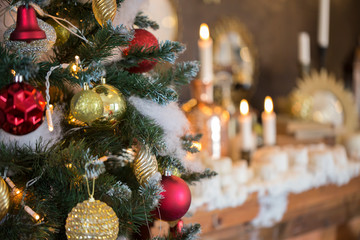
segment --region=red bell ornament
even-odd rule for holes
[[[40,126],[43,121],[44,117],[44,112],[46,103],[40,91],[36,90],[33,86],[22,81],[22,76],[18,74],[15,78],[15,82],[8,85],[4,88],[0,90],[0,124],[2,129],[6,132],[16,135],[24,135],[29,133],[35,130]]]
[[[165,173],[165,176],[162,176],[161,183],[165,191],[160,194],[164,197],[159,202],[159,207],[154,211],[156,218],[167,221],[174,221],[179,219],[185,215],[189,208],[191,203],[191,193],[189,188],[187,184],[184,180],[179,177]]]
[[[34,40],[46,39],[46,35],[44,31],[39,27],[36,16],[36,12],[32,6],[25,7],[27,6],[23,5],[18,8],[17,15],[17,19],[16,26],[15,30],[11,33],[10,38],[10,40],[15,41],[25,41],[29,43]]]

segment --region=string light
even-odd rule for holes
[[[6,177],[5,181],[6,181],[9,186],[12,190],[12,192],[16,195],[20,194],[21,192],[12,181],[9,177]],[[26,205],[25,204],[24,209],[25,211],[37,221],[40,220],[40,215],[39,215],[33,210],[28,206]]]
[[[46,112],[46,116],[48,127],[48,129],[51,133],[54,129],[54,127],[51,114],[52,114],[51,108],[49,107],[47,107]]]
[[[26,205],[24,208],[25,211],[37,221],[40,219],[40,216],[33,210],[28,206]]]
[[[9,186],[12,190],[12,193],[15,195],[17,195],[21,193],[21,192],[12,181],[9,177],[6,177],[5,181],[6,181]]]

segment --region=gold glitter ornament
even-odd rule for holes
[[[89,200],[79,203],[72,209],[67,218],[65,227],[66,231],[67,239],[99,239],[114,240],[117,238],[119,229],[119,221],[117,216],[113,209],[103,202],[95,200],[91,197]]]
[[[92,6],[93,12],[98,23],[102,26],[106,25],[106,22],[109,20],[113,21],[115,17],[117,10],[117,5],[116,0],[93,0],[92,2]]]
[[[133,170],[136,177],[139,183],[142,185],[146,184],[150,178],[154,176],[158,171],[158,166],[157,161],[155,155],[152,154],[147,146],[142,146],[136,156],[133,163]]]
[[[0,220],[7,214],[10,206],[10,194],[7,185],[3,179],[1,177],[0,182]]]
[[[102,84],[97,86],[91,90],[95,92],[100,96],[103,102],[104,108],[103,116],[107,118],[108,119],[112,119],[118,117],[120,117],[126,110],[126,103],[125,99],[120,91],[116,88],[107,84],[105,78],[102,78],[101,81]]]
[[[34,53],[35,57],[39,57],[44,53],[51,49],[55,43],[56,41],[56,32],[54,28],[49,24],[45,22],[40,19],[37,19],[39,27],[44,31],[46,35],[46,39],[39,40],[35,40],[28,43],[24,41],[11,41],[10,38],[10,34],[15,30],[16,26],[16,24],[11,25],[5,32],[4,35],[4,42],[7,49],[14,52],[21,50],[21,52],[27,55],[32,55]]]
[[[90,90],[88,84],[84,82],[84,90],[79,92],[74,95],[71,101],[70,108],[71,114],[78,120],[83,122],[90,123],[98,118],[102,116],[104,108],[103,103],[100,96],[96,93]]]
[[[67,42],[70,36],[70,31],[69,31],[59,24],[52,19],[51,18],[48,20],[45,21],[52,26],[55,30],[56,34],[56,39],[55,46],[59,46],[62,45]]]

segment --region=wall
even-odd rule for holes
[[[177,4],[180,17],[181,36],[179,40],[187,45],[187,49],[181,60],[190,60],[199,59],[197,46],[198,30],[201,23],[205,22],[211,27],[223,16],[236,16],[246,25],[253,36],[254,43],[258,50],[260,71],[257,89],[250,102],[255,108],[262,109],[264,96],[269,95],[274,97],[287,95],[293,89],[298,75],[297,58],[297,39],[299,31],[306,31],[310,33],[311,41],[313,67],[318,67],[318,55],[316,42],[317,30],[318,0],[221,0],[221,4],[206,4],[201,0],[178,0]],[[331,0],[330,39],[330,44],[326,61],[326,67],[338,77],[343,77],[343,66],[355,48],[360,31],[360,0]],[[180,99],[184,100],[190,98],[189,89],[185,88]]]

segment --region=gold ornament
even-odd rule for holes
[[[149,179],[154,176],[154,174],[158,173],[158,166],[157,162],[156,157],[152,154],[147,146],[142,146],[134,159],[133,168],[134,173],[139,183],[142,185],[146,184]]]
[[[0,220],[6,215],[9,209],[10,205],[10,194],[7,185],[3,179],[1,177],[0,182]]]
[[[69,31],[59,24],[52,19],[51,18],[45,22],[47,22],[49,24],[55,29],[56,35],[56,39],[55,46],[59,46],[62,45],[67,42],[70,36],[70,31]]]
[[[72,97],[70,108],[71,114],[78,120],[84,122],[89,123],[102,116],[104,107],[103,108],[103,103],[100,96],[94,92],[90,90],[88,85],[86,82],[84,85],[84,90],[79,92]]]
[[[98,94],[101,98],[103,102],[104,108],[103,116],[109,119],[120,116],[125,112],[126,108],[126,102],[122,94],[119,90],[112,86],[106,84],[106,82],[105,77],[101,79],[102,84],[95,87],[96,88],[91,89]]]
[[[100,239],[115,240],[117,237],[119,229],[119,223],[118,218],[112,208],[106,204],[98,200],[94,200],[92,197],[88,200],[77,204],[68,215],[65,226],[67,238],[70,239]]]
[[[172,173],[170,174],[178,177],[181,177],[181,173],[178,168],[174,167],[170,168],[171,169],[166,169],[159,167],[159,173],[160,171],[161,175],[165,175],[166,170],[167,171],[169,171]]]
[[[108,20],[112,20],[113,21],[115,17],[117,9],[117,5],[116,0],[93,0],[92,3],[92,8],[96,19],[101,26],[104,26]]]
[[[16,26],[16,24],[14,24],[7,29],[4,34],[4,42],[6,47],[11,51],[17,52],[15,51],[19,50],[23,53],[29,55],[35,54],[36,57],[40,57],[42,54],[46,52],[52,48],[56,41],[56,33],[54,28],[49,24],[45,22],[40,19],[37,19],[39,27],[46,33],[46,39],[39,40],[35,40],[28,43],[24,41],[11,41],[10,38],[10,34],[15,30]]]

